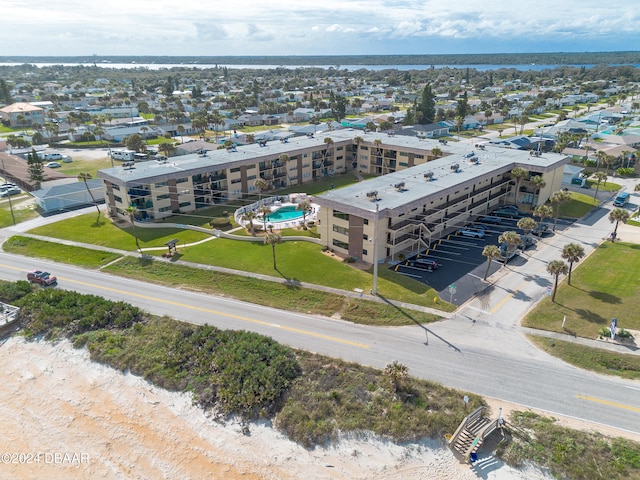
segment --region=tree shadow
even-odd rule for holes
[[[303,283],[299,280],[300,279],[287,277],[286,275],[277,268],[275,268],[275,269],[285,281],[283,283],[287,289],[292,290],[297,290],[301,288]]]
[[[589,310],[581,309],[575,309],[574,311],[583,319],[591,323],[601,324],[606,325],[608,324],[609,320],[596,313]]]
[[[590,291],[589,295],[596,299],[601,301],[605,303],[616,304],[621,304],[621,299],[614,295],[604,292]]]
[[[435,337],[451,348],[452,348],[457,352],[461,354],[462,350],[440,336],[418,321],[408,313],[404,310],[388,300],[382,295],[378,294],[378,297],[382,299],[386,303],[394,308],[404,316],[408,318],[418,326],[425,331],[426,337],[425,345],[429,345],[429,332]]]

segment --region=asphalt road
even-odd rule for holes
[[[541,295],[538,283],[542,279],[532,275],[526,279],[514,271],[502,278],[501,285],[476,301],[485,303],[469,304],[451,319],[426,326],[415,326],[396,328],[380,328],[357,325],[337,320],[283,311],[225,298],[216,297],[129,280],[95,271],[7,254],[0,252],[0,278],[13,281],[25,278],[26,271],[33,268],[45,268],[59,277],[59,287],[132,303],[150,312],[198,324],[208,323],[223,328],[251,330],[270,336],[287,345],[380,368],[395,359],[408,366],[410,374],[464,390],[555,413],[597,422],[640,434],[640,383],[595,375],[569,366],[539,351],[525,340],[517,324],[524,306]]]

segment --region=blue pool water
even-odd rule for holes
[[[267,215],[267,221],[276,222],[289,221],[303,218],[302,210],[297,210],[297,207],[293,205],[289,205],[287,206],[281,207]]]

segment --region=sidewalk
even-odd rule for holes
[[[589,347],[602,349],[617,353],[640,355],[640,347],[630,344],[624,344],[616,341],[591,339],[558,332],[545,331],[526,327],[519,327],[520,331],[525,334],[551,338],[553,339],[581,345]]]

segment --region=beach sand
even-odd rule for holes
[[[234,422],[220,423],[192,404],[190,396],[157,388],[137,376],[122,373],[91,361],[86,350],[73,348],[69,342],[26,342],[17,336],[0,343],[0,416],[3,434],[0,441],[0,479],[46,478],[50,480],[83,478],[102,479],[301,479],[460,480],[485,479],[498,480],[551,478],[534,469],[518,470],[506,466],[488,454],[482,454],[473,468],[459,460],[441,442],[429,441],[403,446],[399,446],[371,435],[366,438],[344,438],[331,447],[308,450],[287,439],[266,422],[249,425],[250,434],[243,434],[241,424]]]

